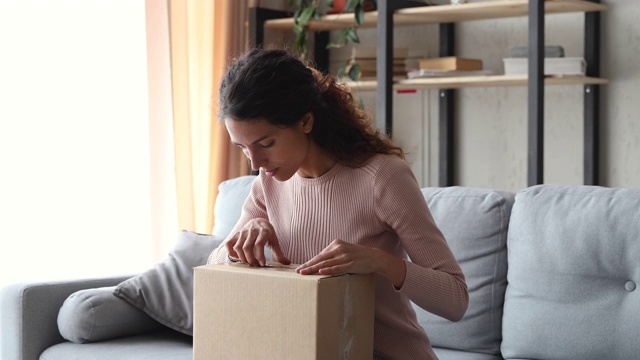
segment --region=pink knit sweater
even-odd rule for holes
[[[396,289],[385,277],[377,276],[374,340],[376,358],[403,359],[436,359],[427,336],[418,322],[410,300],[429,312],[457,322],[464,314],[468,304],[468,293],[463,273],[431,215],[417,183],[407,163],[395,156],[375,155],[361,168],[351,168],[338,164],[319,178],[303,178],[295,174],[289,181],[281,182],[261,174],[254,182],[250,195],[244,205],[241,217],[230,234],[234,234],[251,218],[266,218],[274,227],[283,252],[293,263],[302,264],[317,254],[335,239],[382,249],[406,259],[407,253],[411,260],[406,263],[406,276],[402,289]],[[227,261],[227,249],[222,245],[209,256],[208,263],[222,263]]]

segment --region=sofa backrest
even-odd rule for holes
[[[445,236],[465,275],[470,294],[470,304],[465,316],[458,322],[454,323],[431,314],[414,305],[420,323],[428,333],[433,346],[450,349],[499,356],[502,337],[502,309],[506,285],[507,263],[506,241],[510,214],[514,199],[514,194],[495,190],[458,187],[426,188],[421,190],[429,206],[435,221]],[[226,181],[220,184],[214,212],[215,216],[213,234],[225,238],[236,222],[255,176],[245,176]]]
[[[212,232],[213,235],[218,236],[225,239],[237,222],[241,214],[242,207],[250,192],[252,184],[256,176],[252,175],[247,175],[224,181],[218,186],[218,193],[214,207],[214,226]]]
[[[502,309],[506,285],[507,263],[507,254],[506,245],[510,214],[514,199],[514,193],[493,190],[462,187],[421,189],[436,223],[441,230],[465,275],[470,297],[468,310],[461,320],[454,323],[429,313],[414,305],[419,321],[429,336],[433,346],[456,350],[492,355],[499,358],[502,335]]]
[[[637,359],[640,355],[640,289],[636,289],[640,276],[640,189],[617,189],[589,186],[540,185],[523,190],[517,194],[511,217],[508,241],[508,285],[504,304],[502,355],[507,359]]]

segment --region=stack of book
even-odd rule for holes
[[[358,64],[360,71],[360,80],[369,80],[376,79],[377,75],[377,49],[374,47],[354,47],[352,50],[351,65]],[[395,48],[393,56],[393,78],[406,78],[407,72],[406,73],[405,61],[408,56],[409,48]]]
[[[487,75],[491,73],[491,72],[483,70],[482,60],[477,59],[452,56],[450,57],[427,58],[419,60],[419,69],[411,72],[408,75],[409,78],[433,77],[452,76],[462,76]]]
[[[427,70],[440,70],[463,71],[478,71],[483,69],[482,60],[478,59],[465,58],[453,56],[449,57],[443,57],[422,59],[419,63],[420,69]]]
[[[552,46],[545,46],[544,51],[544,74],[548,76],[585,76],[587,63],[584,58],[576,57],[564,57],[564,49],[560,46],[554,45]],[[516,46],[511,48],[511,58],[504,58],[505,75],[521,75],[528,74],[528,47],[522,46]]]

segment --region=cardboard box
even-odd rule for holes
[[[194,309],[194,360],[215,359],[371,359],[373,355],[373,338],[375,290],[375,279],[373,275],[345,275],[341,276],[301,275],[294,271],[295,267],[270,263],[270,267],[251,267],[241,264],[207,265],[195,268]]]

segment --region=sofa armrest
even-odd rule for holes
[[[121,276],[117,277],[64,281],[18,284],[9,285],[0,291],[0,358],[4,360],[37,360],[45,349],[53,345],[64,341],[58,330],[57,322],[58,312],[66,298],[74,292],[85,289],[110,286],[114,286],[132,276]]]

